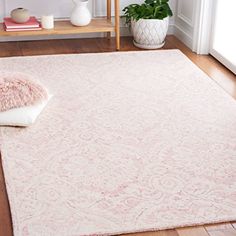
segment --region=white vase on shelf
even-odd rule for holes
[[[88,0],[73,0],[75,6],[72,12],[70,19],[71,23],[76,26],[84,26],[88,25],[91,21],[91,14],[88,8]]]

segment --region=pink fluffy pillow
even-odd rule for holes
[[[0,112],[6,111],[11,109],[16,108],[27,106],[34,105],[43,101],[47,99],[48,95],[47,91],[43,86],[32,80],[31,80],[30,76],[24,74],[16,73],[0,73]]]

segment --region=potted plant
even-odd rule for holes
[[[126,20],[126,24],[130,25],[133,34],[135,46],[146,49],[155,49],[163,47],[165,38],[168,30],[169,22],[169,16],[173,15],[172,11],[168,3],[170,0],[145,0],[143,4],[132,4],[128,6],[123,9],[124,13],[124,16]]]

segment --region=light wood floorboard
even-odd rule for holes
[[[209,234],[209,236],[222,236],[226,235],[229,236],[233,235],[231,236],[236,236],[236,231],[232,224],[231,223],[227,223],[225,224],[218,224],[206,226],[205,227]]]
[[[203,226],[198,226],[196,227],[192,227],[177,229],[177,232],[179,236],[209,236],[208,232],[206,230]]]

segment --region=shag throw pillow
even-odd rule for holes
[[[30,79],[28,75],[16,73],[0,73],[0,112],[1,112],[9,110],[13,108],[17,108],[27,106],[34,105],[43,101],[47,99],[48,95],[47,91],[43,86],[36,82]]]
[[[48,93],[47,89],[43,86],[31,79],[28,75],[17,73],[8,73],[2,72],[0,75],[0,125],[9,126],[27,126],[34,123],[36,119],[48,102],[51,97]]]

